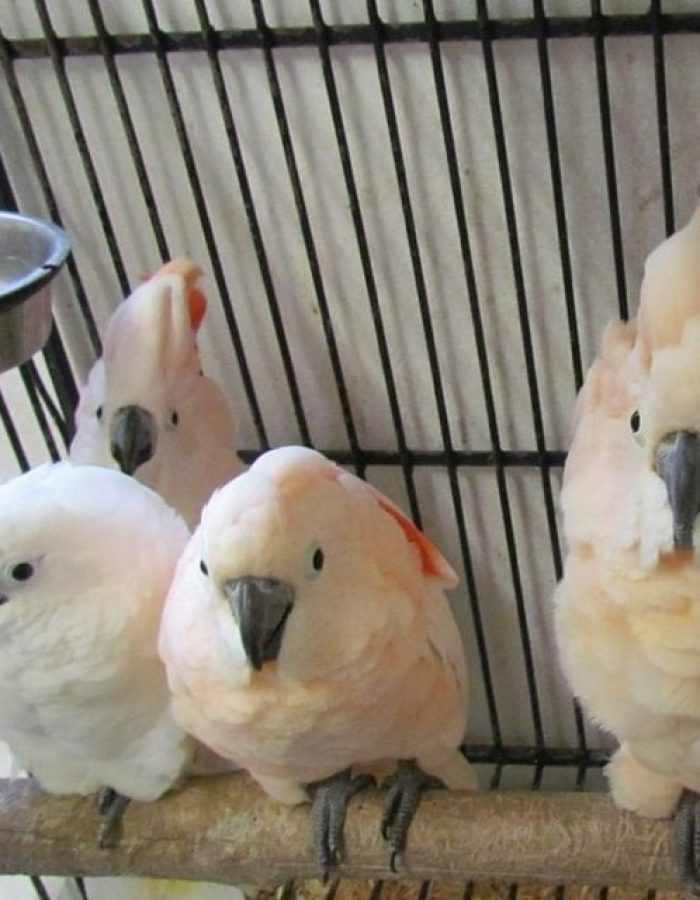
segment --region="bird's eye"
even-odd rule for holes
[[[307,552],[306,577],[310,580],[318,576],[324,567],[325,559],[324,552],[318,544],[314,543],[309,548]]]
[[[208,576],[208,568],[205,563],[204,560],[200,560],[200,571],[201,571],[203,575]]]
[[[28,562],[20,562],[13,566],[10,572],[11,577],[16,581],[20,582],[24,582],[30,579],[34,573],[34,566]]]
[[[173,426],[177,426],[179,422],[179,416],[177,412],[178,411],[173,411],[170,417],[170,421]]]
[[[644,434],[642,430],[642,423],[640,413],[636,409],[630,417],[630,430],[631,428],[633,438],[640,447],[644,447],[645,441]]]
[[[103,417],[103,406],[99,406],[97,409],[95,414],[98,421],[101,421]]]

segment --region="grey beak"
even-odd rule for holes
[[[693,531],[695,520],[700,509],[700,437],[697,432],[679,431],[669,434],[664,438],[656,452],[657,472],[666,484],[673,516],[674,541],[676,549],[693,549]]]
[[[121,471],[128,475],[132,475],[139,467],[153,456],[156,444],[156,425],[154,417],[148,410],[136,405],[131,405],[120,408],[114,415],[111,425],[111,454],[120,467]]]
[[[265,662],[274,661],[279,656],[285,623],[292,609],[295,591],[293,586],[279,580],[253,577],[247,577],[225,582],[223,589],[239,628],[244,649],[249,662],[255,670],[260,670]]]

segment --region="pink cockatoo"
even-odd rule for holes
[[[563,579],[554,595],[560,661],[570,684],[592,718],[617,737],[621,745],[607,768],[613,798],[619,806],[653,818],[674,815],[684,789],[700,791],[700,373],[700,211],[688,226],[660,246],[648,259],[637,325],[612,324],[605,333],[601,355],[589,372],[578,401],[575,432],[565,470],[562,503],[569,551]],[[700,868],[692,836],[700,817],[696,798],[687,794],[676,817],[679,854],[685,880],[698,884]]]
[[[242,471],[243,465],[234,450],[235,425],[225,397],[215,382],[203,374],[195,337],[206,313],[206,299],[196,284],[201,271],[187,259],[170,261],[132,293],[114,312],[105,331],[103,356],[95,362],[81,396],[76,417],[76,432],[69,453],[74,462],[118,468],[155,490],[193,527],[198,521],[201,509],[213,490]]]
[[[157,494],[122,473],[105,468],[63,462],[38,468],[0,485],[0,737],[45,789],[54,793],[89,793],[102,788],[100,843],[108,844],[127,800],[153,801],[175,784],[193,757],[195,745],[172,718],[165,672],[157,652],[157,637],[163,603],[180,555],[190,535],[183,521]]]
[[[396,769],[381,829],[392,847],[392,865],[403,848],[421,784],[474,789],[474,773],[459,749],[466,726],[467,675],[462,641],[444,591],[458,581],[452,568],[427,538],[383,494],[308,448],[286,447],[263,454],[248,471],[214,494],[181,560],[164,611],[159,648],[167,669],[175,719],[213,751],[242,765],[274,800],[294,804],[314,798],[314,847],[324,872],[340,859],[345,808],[352,793],[367,783],[366,770],[376,763],[392,761]]]

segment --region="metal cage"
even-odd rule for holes
[[[52,338],[41,356],[0,379],[4,475],[62,456],[70,439],[79,385],[100,347],[100,325],[143,274],[177,252],[190,251],[208,275],[215,319],[203,351],[240,414],[245,461],[277,443],[307,443],[380,484],[442,545],[462,575],[459,613],[468,646],[477,724],[466,750],[491,787],[599,788],[610,742],[587,724],[557,675],[547,620],[550,593],[563,568],[556,499],[573,403],[605,320],[633,313],[645,253],[686,219],[696,200],[695,147],[700,133],[693,79],[699,80],[700,8],[691,3],[557,0],[400,3],[320,0],[233,4],[200,1],[123,3],[8,3],[0,14],[0,206],[50,218],[70,232],[76,250],[60,280]]]

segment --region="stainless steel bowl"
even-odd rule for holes
[[[51,307],[50,282],[64,263],[70,251],[70,242],[66,232],[50,222],[15,213],[0,211],[0,373],[26,361],[46,344],[51,330]]]

